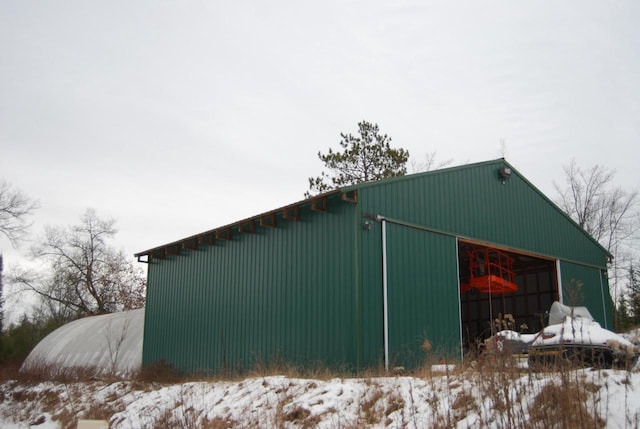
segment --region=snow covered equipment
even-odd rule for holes
[[[535,368],[565,364],[570,364],[586,367],[630,369],[635,365],[640,355],[640,348],[621,336],[603,328],[595,321],[584,307],[567,307],[555,302],[550,313],[550,323],[556,322],[561,319],[560,323],[551,324],[538,333],[529,346],[528,351],[529,366]],[[562,315],[568,311],[569,315]]]

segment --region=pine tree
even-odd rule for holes
[[[640,270],[632,265],[629,268],[629,281],[628,285],[629,289],[629,311],[631,315],[631,325],[636,327],[640,326]]]
[[[615,315],[614,319],[616,332],[625,332],[631,327],[632,323],[632,319],[630,314],[628,308],[624,295],[620,295],[618,302],[615,307]]]
[[[363,120],[358,125],[359,136],[341,133],[342,141],[340,142],[343,152],[334,152],[331,148],[325,155],[318,151],[318,156],[330,173],[322,172],[319,177],[309,177],[309,190],[305,194],[306,198],[317,192],[325,192],[333,188],[386,178],[405,175],[407,171],[406,166],[410,153],[402,148],[396,149],[390,147],[391,138],[385,134],[381,135],[377,124],[373,124]]]

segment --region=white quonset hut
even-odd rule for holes
[[[23,364],[21,371],[45,367],[54,371],[63,371],[84,368],[94,370],[99,374],[129,375],[140,370],[142,361],[142,352],[144,324],[144,309],[139,309],[124,312],[88,317],[71,322],[57,329],[45,337],[31,352]]]

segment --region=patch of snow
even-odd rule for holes
[[[525,334],[510,330],[504,330],[496,333],[495,335],[502,338],[506,340],[515,341],[521,342],[526,344],[531,343],[537,334]]]
[[[562,304],[557,301],[552,303],[549,313],[549,325],[562,324],[566,317],[575,318],[581,318],[590,320],[594,320],[594,318],[586,307],[573,307]]]
[[[536,337],[530,346],[538,346],[559,345],[564,343],[568,343],[586,345],[598,345],[605,346],[614,342],[625,347],[633,347],[633,344],[628,340],[617,334],[602,328],[598,322],[580,317],[572,318],[568,317],[560,324],[550,325],[543,329]]]
[[[430,367],[432,372],[442,373],[446,373],[454,371],[456,367],[456,365],[452,364],[435,364]]]
[[[620,335],[625,338],[631,342],[635,344],[640,344],[640,328],[637,328],[625,333],[621,333]]]
[[[64,410],[82,418],[92,418],[84,413],[94,404],[114,407],[114,413],[109,420],[111,429],[150,427],[199,427],[206,421],[218,420],[234,427],[279,427],[290,428],[313,427],[328,429],[344,427],[397,427],[418,428],[440,426],[463,428],[474,427],[498,428],[511,427],[515,416],[525,425],[538,396],[548,385],[560,383],[562,379],[582,380],[593,384],[593,398],[584,402],[589,412],[604,419],[608,428],[633,427],[640,417],[637,406],[640,401],[640,373],[615,370],[576,370],[559,377],[557,373],[521,373],[508,376],[509,383],[499,384],[506,379],[498,373],[483,373],[470,370],[462,371],[431,375],[427,378],[407,377],[384,377],[319,380],[273,376],[249,378],[241,381],[206,381],[169,385],[147,384],[125,381],[113,383],[75,383],[68,385],[49,383],[26,385],[10,382],[0,383],[0,427],[12,429],[28,428],[34,422],[39,422],[38,428],[51,429],[58,427],[57,414]],[[45,398],[60,398],[54,410],[47,410]],[[487,384],[490,377],[496,385]],[[496,400],[503,404],[499,409]]]

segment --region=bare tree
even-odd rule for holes
[[[4,265],[3,262],[3,256],[0,252],[0,336],[3,331],[4,327],[4,307],[5,301],[4,297],[3,274]]]
[[[561,188],[555,181],[554,186],[559,195],[558,205],[582,227],[613,254],[617,247],[622,243],[634,237],[639,229],[637,208],[639,203],[638,191],[625,192],[622,188],[613,186],[614,171],[597,165],[585,170],[577,166],[574,159],[570,164],[564,167],[565,177],[565,188]]]
[[[39,206],[38,203],[32,200],[21,191],[13,186],[9,182],[3,181],[0,184],[0,233],[6,237],[14,247],[25,238],[32,224],[27,220]]]
[[[453,158],[448,159],[443,161],[436,161],[437,155],[437,151],[433,151],[425,154],[424,160],[422,162],[418,162],[412,159],[411,165],[411,169],[412,173],[425,172],[435,170],[449,166],[453,163]]]
[[[508,149],[507,144],[504,138],[501,138],[500,141],[500,145],[498,151],[498,156],[502,158],[506,158],[508,154]]]
[[[18,189],[13,187],[10,183],[3,181],[0,184],[0,235],[4,235],[9,241],[13,247],[17,247],[20,242],[24,240],[27,235],[32,224],[27,220],[38,207],[38,203],[33,201]],[[3,265],[2,256],[0,253],[0,332],[2,331],[4,319],[4,307],[5,301],[4,297],[3,276]]]
[[[104,334],[108,349],[109,357],[109,366],[110,364],[109,373],[112,375],[117,375],[118,371],[118,366],[120,362],[122,348],[124,343],[127,338],[129,329],[131,322],[131,313],[127,313],[125,320],[121,321],[121,326],[117,327],[119,321],[115,323],[116,327],[111,321],[107,324],[106,329]]]
[[[31,248],[32,257],[49,263],[50,271],[43,274],[32,271],[16,272],[12,278],[13,282],[40,295],[53,316],[65,318],[71,315],[75,317],[112,312],[141,307],[144,303],[145,280],[141,269],[136,269],[121,251],[116,251],[106,242],[116,234],[115,220],[111,219],[105,220],[98,217],[93,209],[88,209],[82,217],[80,224],[64,228],[47,226],[39,244]]]
[[[9,279],[10,282],[24,290],[39,290],[46,291],[49,297],[39,294],[41,299],[34,306],[31,310],[31,318],[44,324],[51,323],[56,326],[60,326],[69,321],[77,318],[76,310],[74,306],[70,305],[73,301],[69,288],[61,287],[56,287],[60,282],[56,273],[43,272],[32,270],[25,270],[20,267],[15,267]],[[18,289],[18,293],[22,292]]]
[[[640,217],[639,212],[640,198],[637,190],[627,191],[613,185],[615,172],[600,165],[596,165],[588,169],[581,169],[573,159],[570,164],[564,167],[565,179],[564,187],[554,182],[554,186],[558,194],[557,204],[563,210],[614,256],[610,269],[610,277],[613,281],[613,294],[614,302],[618,302],[618,280],[624,278],[623,273],[627,268],[636,250],[636,244],[640,227]]]

